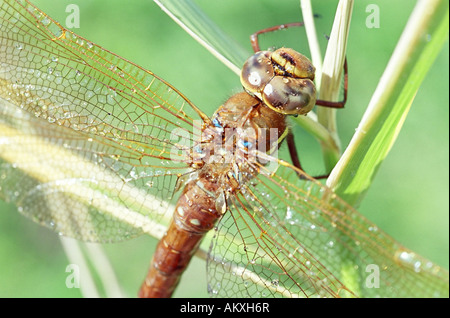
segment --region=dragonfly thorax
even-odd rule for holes
[[[204,126],[202,131],[201,140],[194,145],[193,150],[193,160],[196,168],[200,168],[206,165],[215,165],[217,170],[232,169],[236,165],[244,165],[244,163],[254,162],[262,154],[270,154],[278,148],[280,142],[286,134],[287,128],[285,115],[275,112],[263,104],[259,99],[244,92],[234,95],[225,102],[216,112],[213,116],[210,124]]]

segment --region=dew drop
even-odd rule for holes
[[[421,263],[420,261],[416,261],[414,264],[414,271],[417,272],[417,273],[421,271],[422,267],[421,268]]]
[[[41,20],[41,23],[45,26],[49,25],[51,22],[46,16],[45,18]]]
[[[405,251],[404,251],[402,252],[401,252],[399,257],[400,259],[401,260],[406,262],[410,262],[413,258],[413,253],[409,253]]]

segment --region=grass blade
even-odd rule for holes
[[[249,56],[249,53],[230,37],[226,34],[212,21],[206,16],[196,4],[191,1],[155,0],[154,2],[160,6],[168,15],[197,41],[234,72],[239,75],[241,66]]]
[[[433,0],[435,1],[419,1],[410,18],[373,96],[361,122],[349,145],[330,176],[327,184],[339,195],[350,204],[356,206],[360,203],[371,184],[377,171],[393,144],[405,119],[417,91],[427,72],[441,49],[444,42],[448,37],[448,1]]]

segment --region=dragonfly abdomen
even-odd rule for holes
[[[202,239],[208,231],[212,229],[214,225],[221,215],[216,209],[216,200],[213,194],[218,183],[209,181],[203,178],[200,183],[199,180],[187,184],[176,206],[174,216],[167,231],[158,244],[147,276],[139,292],[139,297],[152,298],[159,298],[170,297],[175,289],[182,274],[197,250]],[[202,187],[197,184],[201,183]]]

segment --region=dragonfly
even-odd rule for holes
[[[192,206],[214,210],[218,220],[208,257],[208,290],[212,296],[253,297],[269,296],[310,297],[377,296],[382,288],[391,295],[402,296],[414,291],[405,287],[405,282],[421,281],[420,292],[433,296],[449,276],[446,272],[397,243],[321,184],[290,164],[273,156],[277,150],[270,138],[266,149],[251,159],[249,149],[255,138],[247,137],[230,144],[242,154],[231,157],[231,163],[213,171],[212,165],[205,163],[205,149],[216,132],[241,119],[225,108],[218,108],[222,116],[208,117],[175,88],[154,74],[65,29],[29,2],[3,1],[1,5],[1,104],[2,118],[1,179],[2,195],[17,205],[20,212],[59,233],[87,241],[112,242],[134,237],[153,228],[170,212],[182,216]],[[366,270],[369,265],[380,270],[379,275],[368,277]],[[178,198],[187,202],[172,207],[169,202]],[[222,158],[227,154],[220,146],[215,154]],[[190,218],[191,225],[197,226],[201,218]],[[381,288],[374,287],[377,277],[380,281]],[[207,175],[221,179],[214,183]],[[185,194],[190,189],[194,191],[191,197]],[[209,200],[211,205],[202,205]]]

